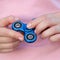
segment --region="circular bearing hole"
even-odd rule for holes
[[[29,34],[28,36],[27,34],[27,38],[30,40],[31,40],[35,37],[34,36],[33,34]]]
[[[18,28],[22,27],[21,26],[21,23],[17,22],[16,24],[15,22],[15,27]]]

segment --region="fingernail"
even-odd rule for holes
[[[36,29],[35,32],[36,34]]]
[[[27,28],[31,28],[31,24],[29,24],[28,23]]]
[[[17,18],[16,16],[15,20],[19,20],[18,16]]]
[[[14,17],[13,16],[9,16],[8,19],[11,20],[9,19],[14,19]]]
[[[23,38],[21,37],[17,38],[21,41],[23,41]]]
[[[38,35],[39,35],[37,31],[35,30],[34,32]]]

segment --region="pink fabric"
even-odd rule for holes
[[[51,13],[57,11],[59,11],[60,9],[60,0],[0,0],[0,18],[2,18],[7,16],[12,15],[22,18],[22,22],[23,21],[27,23],[30,21],[31,21],[32,18],[39,17],[39,16],[47,13]],[[25,43],[27,42],[22,42],[19,47],[18,49],[17,47],[17,50],[10,53],[2,53],[4,54],[0,53],[0,60],[60,60],[60,43],[53,43],[48,40],[49,39],[42,40],[39,35],[38,38],[36,42],[31,44]]]

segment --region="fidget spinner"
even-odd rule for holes
[[[20,21],[17,21],[12,24],[12,29],[18,32],[23,32],[24,34],[24,40],[29,43],[32,43],[36,41],[37,37],[37,36],[34,31],[36,29],[29,29],[27,28],[27,24],[24,23]]]

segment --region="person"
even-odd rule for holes
[[[16,60],[30,60],[28,59],[33,60],[60,60],[59,57],[60,59],[60,46],[59,42],[60,38],[60,1],[58,0],[1,0],[0,3],[0,9],[1,7],[0,12],[0,52],[9,52],[11,53],[3,54],[0,53],[0,59],[3,60],[8,60],[6,59],[10,60],[8,59],[13,60],[11,59]],[[25,42],[24,43],[24,38],[23,38],[24,36],[21,32],[19,33],[13,30],[9,27],[13,22],[17,21],[18,20],[22,20],[25,24],[25,22],[27,23],[27,27],[30,28],[35,28],[35,32],[38,36],[37,40],[36,41],[36,42],[30,44]],[[54,41],[58,42],[58,44],[56,43],[56,44],[52,42],[56,42]],[[35,19],[32,21],[30,21],[34,18],[37,18]],[[18,48],[17,49],[17,50],[14,49]]]
[[[34,20],[28,23],[27,26],[30,30],[30,28],[35,28],[35,33],[37,34],[41,34],[41,37],[44,38],[48,38],[48,36],[50,40],[55,42],[56,41],[60,41],[60,12],[56,12],[56,13],[47,14],[39,17],[40,18],[37,18]],[[24,39],[22,34],[14,31],[6,27],[7,25],[8,27],[10,23],[11,25],[15,20],[16,19],[12,16],[10,16],[5,18],[4,18],[0,20],[0,50],[1,48],[0,53],[2,51],[3,52],[4,51],[9,52],[7,51],[12,51],[13,50],[19,45],[20,41],[23,41]]]

